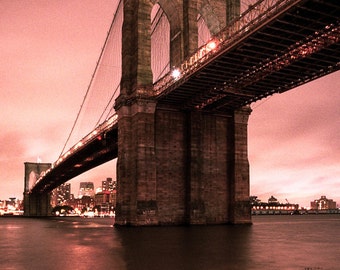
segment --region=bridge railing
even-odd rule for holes
[[[42,175],[36,182],[37,183],[44,178],[45,174],[46,175],[52,170],[64,161],[71,155],[74,154],[79,151],[91,142],[100,136],[104,133],[112,128],[118,121],[118,116],[116,113],[113,115],[108,119],[102,123],[92,131],[89,133],[78,142],[74,145],[66,152],[59,157],[58,160],[53,163],[52,164],[51,168],[45,171]]]
[[[186,59],[184,61],[179,68],[175,68],[159,80],[154,85],[154,94],[158,95],[165,91],[172,85],[174,85],[181,80],[183,81],[198,69],[208,62],[221,51],[226,49],[251,31],[256,29],[269,19],[275,16],[279,12],[286,10],[289,7],[301,1],[302,0],[260,0],[249,6],[249,8],[238,17],[233,20],[221,31],[210,39],[206,44],[202,46],[192,55]]]

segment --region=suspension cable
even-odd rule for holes
[[[170,61],[167,62],[169,63],[167,63],[159,74],[155,81],[156,82],[162,77],[160,76],[164,76],[164,73],[167,68],[170,67]]]
[[[118,83],[117,88],[116,86],[115,90],[112,95],[106,106],[103,111],[97,122],[94,127],[95,128],[99,125],[104,114],[107,109],[111,103],[113,99],[114,98],[116,93],[120,86],[120,83]],[[109,112],[109,114],[112,110],[112,107]],[[107,119],[106,117],[105,121]]]
[[[108,41],[111,30],[112,29],[116,19],[119,8],[122,2],[122,0],[120,0],[118,5],[114,13],[113,19],[112,21],[103,46],[99,57],[97,62],[93,73],[91,77],[90,82],[88,86],[82,102],[79,110],[70,132],[65,143],[59,156],[59,158],[62,156],[67,145],[71,136],[78,121],[80,114],[85,103],[85,101],[88,95],[94,79],[96,73],[101,60],[107,43]]]

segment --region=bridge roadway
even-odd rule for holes
[[[210,110],[219,111],[234,110],[275,93],[280,93],[340,69],[340,24],[340,0],[291,0],[271,1],[277,4],[268,4],[271,12],[260,13],[265,7],[260,6],[254,7],[230,27],[223,30],[217,35],[212,38],[212,42],[198,49],[196,53],[184,61],[179,69],[178,77],[174,78],[170,73],[163,78],[154,85],[155,93],[154,97],[157,101],[157,106],[177,106],[185,110]],[[62,157],[46,175],[38,181],[30,193],[48,193],[61,184],[86,171],[117,157],[118,124],[114,115],[97,133],[89,135]]]
[[[278,1],[265,16],[255,10],[267,7],[255,7],[238,20],[238,30],[232,26],[223,30],[213,38],[211,44],[207,43],[206,47],[217,47],[202,57],[203,61],[192,61],[199,58],[200,49],[190,58],[186,60],[178,70],[182,74],[176,81],[169,79],[169,75],[154,86],[158,92],[157,99],[159,104],[167,104],[176,105],[185,109],[199,109],[220,111],[233,110],[273,94],[283,92],[340,69],[340,46],[339,42],[340,34],[340,8],[339,1],[306,0],[298,1]],[[253,13],[260,15],[254,18]]]
[[[93,168],[109,161],[117,157],[118,153],[117,141],[118,135],[118,125],[116,119],[118,116],[114,115],[96,129],[86,136],[79,142],[63,155],[53,164],[51,169],[45,172],[45,176],[39,179],[31,191],[31,193],[43,193],[50,192],[55,188],[73,178]]]

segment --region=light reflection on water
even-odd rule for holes
[[[56,219],[0,218],[0,269],[64,269],[114,269],[121,270],[156,269],[173,270],[212,269],[216,270],[223,269],[237,269],[335,270],[340,269],[338,253],[340,246],[338,239],[338,234],[340,227],[340,215],[311,216],[253,216],[254,225],[250,226],[215,226],[128,228],[113,228],[113,219],[92,219],[70,218]]]

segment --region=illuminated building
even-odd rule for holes
[[[321,196],[321,198],[315,200],[310,203],[311,209],[316,210],[327,210],[336,209],[336,202],[331,199],[327,199],[326,196]]]
[[[106,213],[107,215],[111,212],[109,211],[114,211],[116,203],[116,191],[114,190],[112,191],[104,191],[96,194],[95,197],[95,204],[97,208],[98,212],[99,212],[105,215]]]
[[[81,182],[80,185],[79,194],[78,192],[78,197],[81,198],[84,196],[86,196],[93,197],[95,193],[94,185],[93,182]]]
[[[116,203],[116,182],[115,180],[114,182],[112,178],[107,178],[106,180],[102,181],[102,190],[101,192],[97,192],[95,196],[95,204],[97,208],[98,212],[99,212],[104,215],[108,215],[111,211],[114,211]]]
[[[271,196],[268,200],[268,202],[260,202],[262,201],[257,198],[257,196],[251,196],[250,199],[252,214],[258,215],[259,214],[266,214],[264,215],[271,214],[297,214],[298,212],[299,206],[300,205],[296,204],[289,203],[287,199],[286,198],[286,203],[280,203],[275,197]]]
[[[52,195],[51,203],[53,207],[58,205],[62,205],[66,203],[67,201],[71,199],[71,184],[67,183],[63,183],[65,184],[62,184],[53,190]]]
[[[268,200],[268,205],[275,206],[275,205],[279,205],[280,204],[278,200],[273,196],[271,196]]]
[[[107,178],[106,180],[102,181],[102,189],[103,193],[105,191],[112,191],[116,189],[116,182],[115,180],[114,182],[112,178]]]

